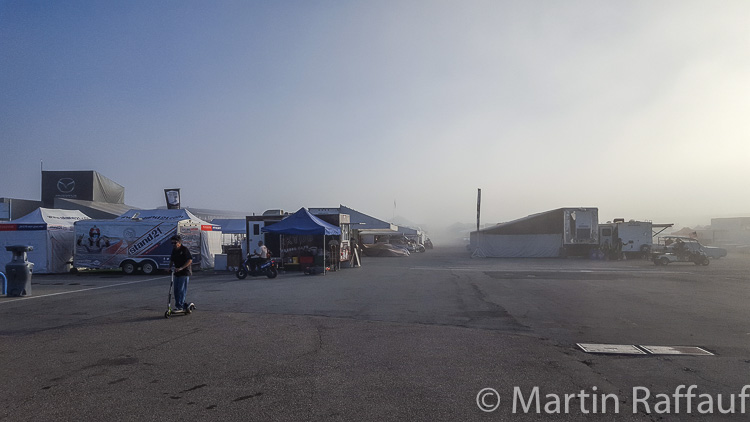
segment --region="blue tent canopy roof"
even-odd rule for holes
[[[341,235],[341,228],[334,226],[309,213],[308,210],[303,207],[298,211],[279,222],[269,226],[261,228],[263,232],[282,234],[301,235]]]

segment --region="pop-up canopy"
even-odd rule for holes
[[[326,243],[325,236],[334,236],[341,235],[341,229],[326,222],[310,214],[308,210],[303,207],[298,211],[279,222],[262,228],[262,232],[274,233],[284,235],[323,235],[322,247],[323,265],[323,273],[326,274],[325,255]]]
[[[341,235],[341,229],[326,222],[308,212],[308,210],[303,207],[298,211],[279,222],[269,226],[262,228],[262,231],[279,234],[298,235],[324,235],[326,236]]]
[[[0,223],[0,266],[12,260],[12,253],[5,250],[5,246],[14,245],[32,246],[34,250],[28,253],[28,260],[34,264],[34,273],[62,273],[67,272],[69,268],[68,263],[73,259],[74,237],[74,222],[90,218],[78,210],[67,210],[40,208],[27,215],[11,222]]]
[[[246,234],[246,219],[214,219],[210,222],[215,226],[219,226],[221,229],[220,231],[224,234]]]

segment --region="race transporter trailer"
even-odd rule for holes
[[[75,242],[73,268],[100,269],[122,269],[125,274],[132,274],[139,270],[144,274],[153,274],[156,270],[167,270],[172,249],[170,238],[178,233],[182,237],[182,244],[189,249],[193,257],[193,265],[203,269],[213,267],[214,254],[221,252],[221,235],[218,228],[197,218],[185,210],[132,210],[114,220],[88,220],[80,221],[75,224]]]

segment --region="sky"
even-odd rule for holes
[[[40,199],[42,165],[44,170],[95,170],[125,187],[125,203],[142,209],[165,206],[163,188],[181,188],[183,206],[259,213],[267,209],[347,206],[388,221],[395,216],[433,228],[476,221],[477,189],[482,188],[482,223],[498,223],[561,207],[598,207],[601,223],[618,217],[684,225],[707,225],[713,217],[750,216],[750,1],[477,1],[473,0],[273,1],[0,1],[0,197]]]

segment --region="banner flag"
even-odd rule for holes
[[[167,209],[180,209],[180,191],[179,187],[174,189],[164,189],[167,205]]]

